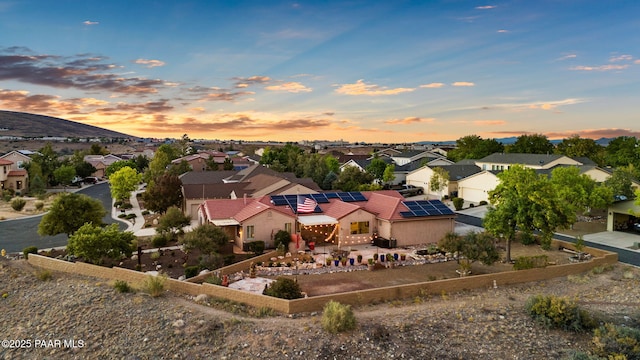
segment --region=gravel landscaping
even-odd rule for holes
[[[168,293],[156,299],[141,292],[119,293],[108,283],[98,279],[39,270],[22,260],[0,259],[0,268],[3,320],[0,324],[3,340],[22,340],[22,348],[0,348],[0,359],[81,359],[92,358],[115,359],[285,359],[530,359],[563,358],[575,350],[589,350],[591,337],[588,333],[578,334],[548,329],[533,321],[523,310],[525,299],[536,294],[553,294],[579,298],[581,306],[602,319],[634,326],[638,320],[639,270],[617,264],[613,269],[524,285],[421,297],[354,309],[359,326],[352,332],[335,335],[325,332],[320,325],[321,313],[282,316],[258,309],[249,315],[245,307],[202,297],[197,299]]]

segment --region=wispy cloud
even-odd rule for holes
[[[498,6],[492,5],[486,5],[484,6],[479,6],[475,7],[475,9],[480,10],[487,10],[496,8]]]
[[[254,85],[266,84],[270,82],[271,78],[267,76],[252,76],[247,78],[241,77],[234,77],[233,79],[235,82],[235,87],[238,88],[245,88]]]
[[[138,59],[134,61],[134,63],[144,65],[148,68],[159,67],[166,66],[165,62],[159,60],[147,59]]]
[[[229,89],[225,89],[216,87],[202,87],[199,86],[187,89],[187,93],[196,96],[196,100],[209,101],[226,101],[231,102],[239,100],[240,98],[255,94],[254,92],[248,91],[234,91]]]
[[[504,29],[500,29],[496,31],[499,33],[507,33],[510,31],[505,29]]]
[[[313,89],[309,88],[298,82],[286,82],[281,84],[268,86],[264,89],[271,91],[282,91],[294,93],[305,92],[311,92],[312,90]]]
[[[610,65],[590,66],[574,66],[569,68],[570,70],[577,71],[610,71],[623,70],[629,67],[630,66],[626,64],[624,65],[618,65],[608,64]]]
[[[609,59],[609,62],[615,62],[626,61],[630,61],[634,58],[630,55],[617,55],[619,56],[614,56]]]
[[[405,117],[407,118],[397,119],[392,119],[384,121],[385,124],[398,125],[405,125],[417,123],[430,123],[435,121],[435,118],[431,118],[409,117]]]
[[[471,87],[475,86],[475,83],[471,82],[456,82],[452,83],[452,86],[459,87]]]
[[[506,121],[502,120],[476,120],[472,122],[474,123],[472,124],[479,126],[498,126],[505,125],[506,123]]]
[[[87,20],[83,22],[83,24],[88,26],[97,25],[100,23],[96,21],[94,21]]]
[[[572,53],[573,54],[569,54],[561,56],[561,57],[556,59],[556,61],[563,61],[571,59],[573,59],[577,58],[577,55]]]
[[[348,84],[334,85],[339,87],[335,91],[340,94],[351,95],[379,96],[386,95],[396,95],[401,93],[410,92],[414,91],[414,88],[391,88],[383,87],[373,84],[367,84],[361,79],[352,84]]]
[[[443,83],[431,83],[422,85],[418,86],[421,88],[440,88],[445,86],[445,84]]]

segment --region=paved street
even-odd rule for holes
[[[66,234],[61,234],[54,236],[40,236],[37,231],[42,215],[29,217],[13,220],[0,221],[0,249],[5,249],[8,253],[16,252],[20,252],[26,247],[31,246],[35,246],[40,249],[64,246],[68,243]],[[75,192],[81,193],[102,201],[103,205],[108,211],[103,221],[108,224],[116,222],[120,224],[121,229],[127,228],[122,222],[115,220],[111,217],[111,206],[112,202],[108,184],[106,181],[95,185],[87,186]]]

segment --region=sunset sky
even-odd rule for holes
[[[575,135],[593,138],[640,134],[640,1],[517,0],[484,2],[459,0],[424,1],[101,1],[0,0],[0,109],[55,116],[143,137],[179,137],[186,133],[190,138],[295,141],[320,139],[377,142],[451,141],[472,133],[490,139],[538,132],[554,139]]]

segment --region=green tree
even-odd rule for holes
[[[371,174],[374,179],[378,181],[382,181],[387,164],[384,160],[378,157],[374,157],[371,161],[367,166],[365,170],[370,174]]]
[[[632,180],[634,179],[633,170],[634,168],[632,164],[628,166],[620,167],[613,170],[612,175],[604,182],[605,186],[610,189],[614,196],[625,196],[629,198],[633,197],[634,191],[632,185]]]
[[[175,239],[178,233],[182,231],[182,228],[190,224],[190,217],[186,216],[178,207],[171,207],[167,209],[165,214],[160,217],[158,226],[155,231],[162,235],[167,234],[171,239]]]
[[[29,188],[30,193],[37,195],[44,194],[46,191],[46,183],[43,176],[42,171],[40,164],[34,161],[32,161],[25,164],[25,168],[28,173],[30,181]]]
[[[75,167],[76,175],[82,178],[88,177],[95,173],[97,170],[94,166],[89,163],[85,161],[83,161],[80,163],[75,165]]]
[[[506,241],[506,261],[511,263],[511,242],[515,237],[517,230],[529,235],[536,230],[541,231],[542,244],[546,249],[550,244],[551,238],[556,229],[570,226],[575,220],[575,213],[571,205],[561,199],[556,193],[553,185],[546,176],[536,174],[535,170],[518,165],[514,165],[507,170],[497,174],[500,182],[495,189],[489,192],[489,199],[491,206],[484,218],[483,225],[487,231],[495,236],[503,236]]]
[[[141,174],[138,174],[136,170],[130,167],[126,166],[112,174],[109,179],[110,185],[110,189],[112,197],[117,200],[122,201],[129,199],[132,193],[138,186],[142,178]]]
[[[189,251],[195,249],[199,250],[201,254],[208,255],[219,252],[220,248],[229,243],[229,235],[221,228],[207,223],[195,228],[193,231],[186,233],[182,241],[185,251]]]
[[[145,172],[145,171],[149,166],[149,159],[144,155],[139,155],[134,158],[135,165],[135,169],[141,174]]]
[[[370,184],[374,180],[373,176],[369,173],[361,171],[359,168],[352,166],[346,166],[338,176],[338,177],[333,183],[333,189],[345,191],[357,191],[360,185],[366,184]]]
[[[160,176],[148,184],[146,191],[142,195],[142,197],[145,202],[145,207],[150,210],[162,214],[166,212],[169,207],[173,206],[177,207],[181,205],[183,200],[182,187],[182,182],[178,176],[167,173]]]
[[[120,232],[117,224],[112,224],[104,228],[90,223],[85,223],[69,237],[67,248],[68,253],[83,258],[89,262],[97,264],[101,262],[103,258],[117,259],[123,256],[130,257],[132,252],[131,247],[132,242],[136,236],[131,232]]]
[[[438,243],[438,247],[448,252],[454,253],[458,253],[457,260],[461,264],[461,256],[464,264],[470,268],[472,263],[479,261],[487,265],[491,265],[499,260],[500,256],[493,237],[489,233],[485,232],[480,233],[472,231],[463,236],[460,236],[454,233],[449,233],[442,239]]]
[[[580,138],[579,135],[573,135],[562,140],[562,142],[557,145],[556,150],[558,153],[572,158],[585,157],[595,162],[600,166],[604,166],[604,147],[595,142],[595,140],[587,138]]]
[[[610,166],[614,168],[631,165],[632,163],[635,168],[640,168],[640,141],[636,137],[628,136],[621,136],[612,140],[606,147],[606,165]]]
[[[70,185],[73,180],[74,176],[76,176],[76,170],[73,166],[69,165],[63,165],[53,171],[53,177],[58,183],[63,185],[65,188]]]
[[[97,143],[93,143],[90,148],[89,153],[91,155],[105,155],[109,154],[109,151]]]
[[[229,158],[225,158],[223,165],[223,170],[232,170],[234,169],[234,165],[233,161]]]
[[[333,189],[333,183],[338,179],[338,175],[334,172],[332,171],[328,173],[320,184],[320,187],[324,190],[328,190]]]
[[[516,139],[515,143],[507,147],[507,152],[512,153],[544,154],[549,154],[554,152],[554,146],[548,139],[545,135],[539,134],[535,134],[529,135],[525,134],[520,136]]]
[[[393,164],[388,164],[385,168],[382,179],[384,183],[390,183],[394,181],[395,179],[395,165]]]
[[[477,135],[468,135],[456,140],[456,148],[448,152],[447,157],[455,162],[465,159],[480,159],[496,152],[504,152],[504,146],[495,139],[483,139]]]
[[[586,174],[580,174],[580,168],[571,166],[569,167],[559,167],[552,170],[551,176],[550,180],[554,188],[555,193],[565,202],[572,206],[574,212],[579,213],[588,212],[592,208],[604,208],[611,204],[613,197],[612,191],[605,186],[600,185]]]
[[[105,175],[108,179],[114,173],[125,167],[130,167],[128,168],[136,169],[137,168],[136,163],[132,160],[119,160],[109,165],[105,170]]]
[[[440,193],[444,190],[448,188],[449,182],[449,175],[448,171],[441,167],[433,167],[433,173],[430,179],[430,190],[434,192]]]
[[[326,167],[329,172],[332,172],[337,173],[339,170],[340,164],[338,160],[338,159],[331,155],[324,155],[324,160]]]
[[[158,177],[167,171],[167,167],[171,164],[171,160],[166,152],[162,152],[158,151],[150,162],[149,167],[147,171],[144,176],[146,182],[150,182],[153,179]]]
[[[169,167],[167,172],[170,174],[175,175],[179,175],[192,171],[192,168],[190,164],[185,160],[181,160],[178,164],[172,163]]]
[[[58,155],[53,149],[51,143],[47,143],[44,147],[40,149],[37,153],[32,156],[31,162],[39,165],[42,175],[42,177],[45,181],[47,185],[52,185],[55,181],[53,173],[60,165],[60,161],[58,159]]]
[[[83,194],[71,193],[65,193],[60,195],[52,204],[51,208],[48,213],[44,215],[39,224],[38,229],[38,233],[43,236],[47,235],[51,236],[63,233],[68,235],[72,234],[83,225],[86,223],[91,223],[97,226],[102,225],[102,218],[106,215],[106,211],[99,200],[93,199]]]

